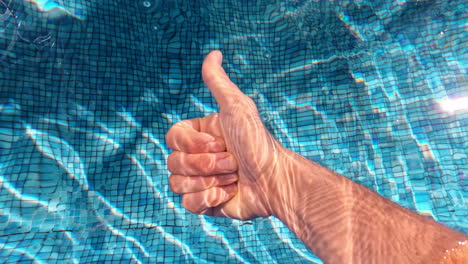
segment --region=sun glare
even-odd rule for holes
[[[449,98],[445,99],[440,102],[439,103],[441,107],[442,110],[452,113],[456,111],[468,111],[468,97],[460,97],[458,98]]]

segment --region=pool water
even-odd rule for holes
[[[201,79],[201,62],[208,52],[217,48],[224,53],[224,66],[231,79],[257,103],[263,121],[272,134],[288,148],[374,190],[405,207],[432,218],[464,233],[468,233],[468,114],[464,100],[468,99],[467,2],[463,0],[407,1],[403,0],[345,1],[261,0],[257,1],[111,0],[0,0],[0,263],[322,263],[275,217],[245,222],[194,215],[182,209],[181,197],[169,191],[166,161],[169,151],[164,141],[165,133],[174,122],[216,112],[217,106]]]

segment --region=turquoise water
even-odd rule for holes
[[[215,48],[224,52],[226,71],[242,90],[254,99],[266,126],[285,146],[380,193],[391,200],[468,234],[468,112],[459,101],[468,98],[467,1],[229,1],[183,1],[179,0],[97,1],[0,0],[0,263],[321,263],[282,223],[273,218],[243,222],[192,215],[181,207],[181,197],[168,190],[166,162],[169,152],[163,137],[172,124],[183,119],[203,116],[216,111],[217,105],[200,79],[202,57]]]

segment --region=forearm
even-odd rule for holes
[[[279,186],[278,199],[274,207],[274,215],[284,222],[310,249],[327,263],[437,263],[442,260],[445,250],[455,247],[459,241],[467,240],[467,237],[432,220],[412,212],[384,198],[361,185],[355,183],[302,157],[289,153],[288,162],[289,169],[284,182]]]

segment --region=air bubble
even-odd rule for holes
[[[365,29],[364,31],[364,35],[369,38],[373,36],[373,31],[369,29]]]
[[[159,8],[162,2],[161,0],[138,0],[137,3],[139,9],[146,13],[151,13],[155,12],[160,9]]]
[[[270,121],[270,117],[268,113],[261,113],[260,115],[261,119],[263,122],[267,122]]]

